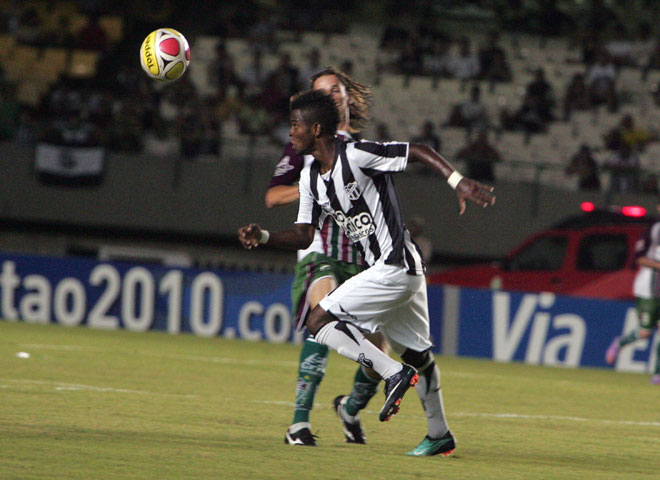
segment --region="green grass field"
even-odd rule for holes
[[[344,444],[342,430],[330,406],[333,397],[349,389],[356,365],[333,353],[313,413],[313,431],[319,435],[319,448],[287,446],[283,442],[283,434],[291,419],[299,347],[149,332],[144,334],[0,322],[0,479],[361,479],[656,479],[660,474],[660,389],[649,384],[647,376],[592,370],[556,369],[461,358],[437,358],[443,377],[444,399],[450,425],[459,443],[453,457],[412,458],[403,455],[423,438],[426,422],[416,394],[411,390],[404,400],[400,414],[381,424],[376,417],[383,398],[380,393],[362,415],[368,446]],[[17,358],[17,352],[29,352],[30,358]]]

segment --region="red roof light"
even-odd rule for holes
[[[624,215],[632,217],[641,217],[646,215],[646,210],[644,207],[636,206],[625,206],[621,208],[621,213]]]
[[[584,202],[581,204],[581,208],[583,212],[592,212],[595,210],[595,206],[594,203],[590,202]]]

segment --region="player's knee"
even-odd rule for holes
[[[326,324],[334,318],[324,310],[318,305],[309,312],[306,321],[306,326],[309,332],[314,335]]]
[[[422,352],[418,352],[407,348],[401,356],[404,362],[414,367],[419,370],[425,367],[433,360],[433,356],[429,349]]]
[[[378,348],[385,353],[389,355],[390,349],[390,344],[382,333],[378,332],[365,334],[365,337]]]

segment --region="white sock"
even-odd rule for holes
[[[418,370],[419,376],[419,380],[415,388],[424,409],[428,425],[428,435],[432,438],[440,438],[449,430],[445,416],[440,381],[440,374],[439,369],[431,356],[430,361],[427,365]]]
[[[398,372],[402,369],[402,364],[396,361],[385,354],[365,338],[363,334],[353,325],[344,321],[332,321],[323,326],[315,335],[316,341],[335,350],[340,354],[367,367],[373,368],[384,380]]]

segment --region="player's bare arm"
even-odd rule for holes
[[[265,203],[267,208],[271,208],[286,205],[296,201],[299,199],[299,190],[297,185],[277,185],[268,189],[265,196]]]
[[[660,262],[651,259],[647,257],[641,257],[636,260],[636,262],[639,266],[643,266],[651,268],[656,270],[660,270]]]
[[[314,234],[314,226],[307,224],[297,224],[291,229],[271,233],[266,230],[262,229],[256,224],[250,224],[239,228],[238,235],[240,241],[244,248],[249,249],[255,248],[261,244],[267,243],[274,247],[299,250],[307,248],[312,243]]]
[[[408,161],[422,163],[443,176],[455,190],[458,198],[459,206],[459,213],[462,214],[466,211],[466,199],[483,207],[486,207],[495,203],[494,187],[483,184],[469,178],[464,177],[452,166],[450,162],[437,152],[428,146],[420,144],[409,144],[409,150]]]

